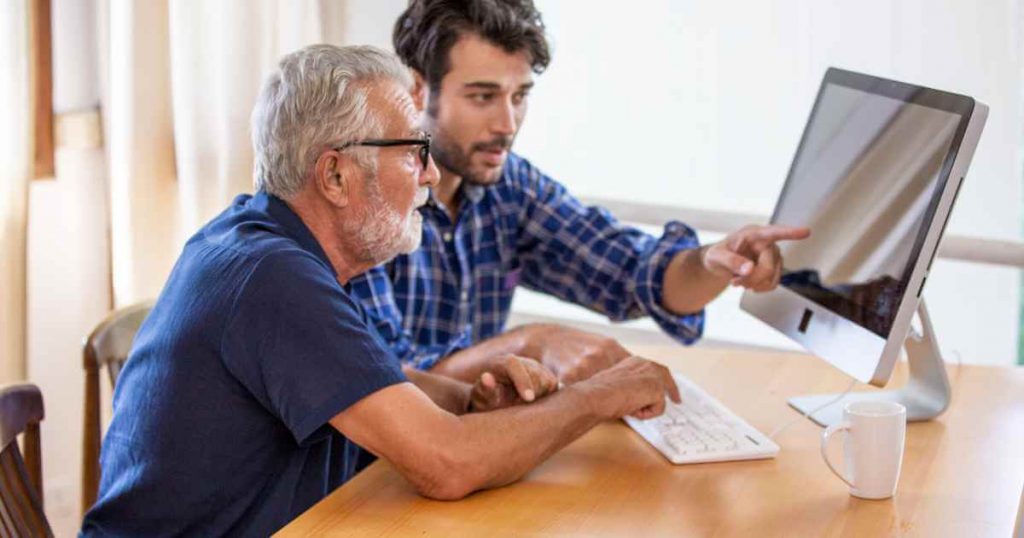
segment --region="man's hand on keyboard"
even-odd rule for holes
[[[681,403],[679,391],[670,371],[662,365],[632,355],[607,369],[596,373],[587,380],[577,384],[590,393],[590,400],[599,416],[614,419],[629,415],[642,419],[648,419],[659,415],[664,411],[666,394],[673,402]]]
[[[522,354],[536,359],[554,372],[560,382],[570,384],[590,377],[597,372],[608,368],[629,356],[629,352],[614,339],[606,336],[555,324],[537,324],[523,327],[527,341]]]
[[[484,372],[472,387],[470,395],[470,408],[472,412],[488,411],[534,401],[558,389],[558,381],[552,372],[535,360],[510,354],[494,360],[488,370]]]

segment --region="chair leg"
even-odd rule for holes
[[[99,463],[100,441],[99,374],[96,368],[86,370],[85,387],[85,404],[83,430],[83,446],[81,504],[82,515],[89,510],[96,501],[98,491],[100,474]]]

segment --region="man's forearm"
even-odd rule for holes
[[[557,450],[577,438],[612,412],[606,410],[608,397],[597,393],[601,388],[585,381],[559,391],[532,404],[515,406],[495,411],[457,416],[437,408],[423,391],[407,382],[387,387],[360,401],[331,419],[331,424],[355,443],[391,462],[422,496],[438,499],[458,499],[480,489],[505,485],[518,479]]]
[[[483,372],[487,371],[491,360],[498,356],[509,354],[526,355],[528,339],[526,327],[517,327],[465,349],[459,351],[440,360],[429,372],[472,383],[476,381]]]
[[[700,248],[690,249],[679,252],[669,263],[664,275],[662,291],[662,307],[678,315],[692,314],[699,311],[708,303],[719,295],[729,284],[728,278],[715,275],[705,269],[701,258],[708,245]]]
[[[427,372],[420,371],[410,366],[403,366],[403,371],[409,380],[421,390],[439,407],[456,415],[466,414],[469,406],[471,385],[458,380]]]
[[[447,444],[454,453],[455,465],[468,470],[464,494],[480,489],[502,486],[517,480],[555,452],[587,432],[604,418],[592,408],[593,396],[587,396],[588,388],[582,383],[565,388],[534,404],[510,407],[493,412],[463,415],[453,438],[449,438]]]
[[[437,408],[423,391],[409,383],[402,383],[384,388],[355,403],[331,419],[331,424],[354,442],[390,462],[424,496],[440,499],[457,499],[479,489],[504,485],[518,479],[557,450],[576,439],[602,420],[632,414],[651,416],[660,412],[666,393],[677,403],[680,399],[667,369],[649,361],[631,357],[592,377],[558,391],[531,404],[514,406],[491,412],[457,416]]]

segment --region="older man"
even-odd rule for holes
[[[116,390],[113,421],[103,443],[100,500],[86,515],[82,534],[137,536],[179,535],[267,535],[282,526],[352,476],[359,445],[390,461],[421,495],[454,500],[475,490],[508,484],[601,420],[632,414],[649,416],[661,412],[666,392],[679,399],[666,369],[641,359],[629,359],[583,383],[555,392],[555,379],[534,363],[506,356],[473,386],[414,371],[404,374],[397,359],[369,325],[362,309],[342,286],[355,275],[417,245],[421,234],[418,208],[439,176],[428,155],[430,140],[418,132],[409,74],[397,59],[374,48],[313,46],[285,57],[262,91],[252,117],[257,195],[241,197],[188,241],[156,305],[139,332]],[[487,412],[467,413],[531,401]]]
[[[504,328],[516,287],[524,286],[597,311],[614,321],[649,316],[669,335],[686,344],[694,341],[703,333],[703,307],[731,284],[763,292],[777,286],[782,265],[776,241],[807,237],[808,229],[748,226],[718,242],[700,247],[695,232],[680,222],[669,223],[659,238],[619,223],[605,209],[583,206],[566,188],[510,149],[525,119],[534,78],[551,60],[540,14],[530,0],[412,0],[395,24],[393,39],[396,51],[416,76],[415,100],[427,110],[427,129],[433,137],[432,153],[440,168],[440,182],[421,213],[424,219],[424,247],[354,279],[350,286],[389,345],[408,364],[463,379],[474,379],[495,358],[509,352],[541,360],[567,382],[581,379],[629,355],[610,338],[552,325],[533,325],[506,332]],[[592,158],[663,158],[669,170],[672,156],[627,156],[616,153],[616,136],[610,136],[606,148],[572,148]],[[671,189],[687,189],[684,178],[674,178]],[[638,83],[637,98],[642,98],[642,83]]]

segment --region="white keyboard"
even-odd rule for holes
[[[774,458],[780,447],[688,379],[678,374],[673,374],[680,392],[682,404],[676,404],[668,399],[665,412],[660,416],[646,420],[624,417],[625,422],[674,464],[680,464]]]

